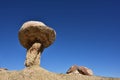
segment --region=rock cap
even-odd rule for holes
[[[38,21],[27,21],[29,22],[25,22],[20,29],[18,35],[19,35],[19,39],[22,46],[23,44],[23,47],[27,48],[27,49],[31,47],[33,43],[37,42],[41,43],[44,48],[45,48],[51,45],[54,41],[56,37],[56,33],[55,30],[47,26],[42,22]]]

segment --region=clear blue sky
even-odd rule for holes
[[[41,66],[46,69],[53,72],[60,73],[65,73],[69,67],[75,64],[79,65],[80,66],[85,66],[92,69],[93,70],[95,75],[113,77],[120,77],[120,1],[118,0],[58,0],[60,1],[54,0],[2,0],[0,2],[0,66],[8,68],[10,70],[20,70],[24,68],[24,64],[26,53],[26,49],[21,46],[18,39],[18,32],[22,24],[26,21],[32,20],[36,20],[41,21],[55,29],[57,33],[57,36],[55,41],[54,44],[44,50],[41,60]]]

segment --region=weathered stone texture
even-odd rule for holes
[[[77,74],[75,73],[82,75],[87,75],[92,76],[93,75],[93,71],[90,69],[86,67],[82,66],[80,66],[74,65],[70,67],[66,73],[69,74]]]
[[[35,65],[39,65],[38,66],[40,65],[40,61],[41,51],[43,51],[39,49],[41,49],[41,44],[39,43],[34,43],[32,46],[27,52],[25,63],[25,66],[28,67]]]
[[[40,64],[40,60],[41,54],[44,49],[45,48],[51,45],[54,41],[56,36],[56,32],[51,28],[47,26],[43,23],[38,21],[29,21],[25,23],[24,23],[20,29],[19,32],[18,36],[19,34],[19,40],[20,42],[23,46],[24,47],[27,49],[27,53],[25,62],[25,66],[28,67],[35,65],[39,66]]]
[[[24,23],[20,29],[19,32],[19,38],[20,42],[24,47],[28,49],[29,48],[31,47],[33,43],[37,42],[41,43],[44,47],[47,47],[51,45],[54,41],[56,36],[56,32],[51,28],[45,25],[44,23],[36,21],[29,21],[25,23]]]
[[[48,71],[44,69],[37,66],[31,66],[33,67],[29,67],[23,70],[19,71],[12,71],[0,72],[0,80],[120,80],[120,78],[110,78],[104,77],[94,76],[90,76],[75,74],[56,74]]]

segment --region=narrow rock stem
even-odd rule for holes
[[[34,43],[27,51],[26,60],[25,61],[25,65],[26,67],[30,67],[34,65],[35,65],[39,66],[40,64],[40,57],[43,50],[42,44],[40,43]]]

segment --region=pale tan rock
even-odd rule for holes
[[[74,65],[70,67],[66,73],[68,74],[73,73],[79,73],[78,70],[79,66],[75,65]]]
[[[86,67],[82,66],[72,65],[74,66],[70,67],[66,73],[69,74],[73,73],[71,74],[75,73],[74,74],[78,73],[76,74],[80,73],[79,74],[92,76],[93,75],[93,71],[90,69]]]
[[[35,43],[30,47],[32,48],[28,49],[26,57],[26,59],[25,63],[24,63],[26,67],[29,67],[34,65],[38,65],[39,67],[40,63],[40,56],[42,52],[43,51],[39,49],[42,49],[42,47],[40,43]]]
[[[56,36],[56,32],[51,28],[47,26],[43,23],[38,21],[29,21],[25,23],[24,23],[20,29],[19,32],[18,36],[19,34],[19,40],[21,44],[22,45],[27,49],[27,53],[26,57],[25,66],[28,67],[35,65],[38,65],[39,67],[40,63],[40,59],[39,61],[42,52],[44,49],[45,48],[46,48],[51,45],[54,41]]]
[[[79,72],[80,73],[84,75],[87,75],[92,76],[93,75],[93,71],[90,69],[86,67],[82,66],[80,66],[78,70]]]

